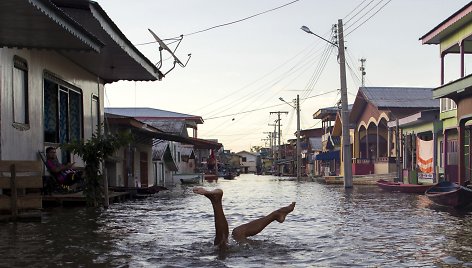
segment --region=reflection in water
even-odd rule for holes
[[[109,210],[80,208],[66,209],[60,208],[46,211],[41,222],[25,223],[0,223],[0,250],[2,258],[0,266],[13,267],[38,266],[129,267],[203,267],[276,267],[280,266],[299,267],[341,267],[346,266],[373,267],[443,267],[472,266],[472,224],[470,211],[458,211],[435,206],[425,196],[383,192],[375,186],[357,186],[348,190],[336,185],[324,185],[314,182],[287,180],[269,176],[242,175],[235,180],[221,180],[217,183],[205,183],[206,188],[220,187],[224,190],[223,203],[230,229],[266,214],[293,201],[298,202],[296,207],[283,224],[273,222],[261,233],[242,245],[231,240],[229,249],[223,253],[213,246],[214,226],[211,204],[206,198],[192,193],[191,188],[183,186],[143,200],[136,200],[112,205]]]

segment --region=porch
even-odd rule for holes
[[[362,158],[353,158],[352,163],[352,174],[355,175],[383,174],[395,172],[399,169],[397,169],[396,157],[379,157],[375,158],[368,159]],[[400,159],[400,167],[402,162],[402,159]]]

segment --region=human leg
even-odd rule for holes
[[[293,211],[296,203],[292,202],[289,206],[283,207],[279,209],[274,211],[267,215],[263,217],[237,227],[233,230],[232,235],[235,240],[240,241],[245,239],[250,236],[254,236],[260,232],[268,225],[275,220],[280,223],[284,222],[285,219],[288,214]]]
[[[203,195],[211,201],[214,213],[215,227],[216,233],[214,243],[214,245],[217,245],[221,247],[225,247],[227,243],[228,239],[229,233],[228,223],[224,213],[222,205],[222,201],[223,191],[220,189],[215,189],[210,191],[200,187],[193,188],[193,192],[199,194]]]

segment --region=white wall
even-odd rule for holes
[[[240,163],[243,170],[243,172],[245,167],[249,168],[248,169],[248,172],[257,172],[256,165],[257,156],[252,154],[246,153],[238,153],[239,156],[241,156]],[[242,159],[244,157],[246,158],[246,162],[243,162]]]
[[[38,159],[37,152],[47,146],[56,146],[59,144],[44,144],[43,121],[43,75],[46,70],[62,79],[62,80],[75,86],[82,90],[83,102],[83,116],[84,139],[90,138],[93,130],[91,126],[91,100],[92,94],[98,95],[100,102],[100,112],[103,123],[103,85],[97,83],[97,77],[89,73],[64,57],[53,51],[30,49],[32,50],[22,49],[0,48],[0,99],[1,103],[0,112],[0,159],[5,160],[34,160]],[[25,60],[28,65],[28,86],[29,126],[28,130],[19,130],[12,127],[13,120],[12,113],[12,87],[13,57],[16,55]]]

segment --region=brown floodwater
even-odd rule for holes
[[[227,251],[222,252],[213,247],[214,227],[212,210],[209,200],[192,192],[192,187],[181,186],[169,191],[160,192],[149,198],[112,204],[109,209],[73,208],[57,208],[45,210],[41,222],[0,223],[0,267],[52,267],[56,266],[77,267],[472,267],[472,213],[439,207],[431,203],[425,196],[408,194],[383,192],[375,186],[356,186],[352,189],[345,189],[341,186],[269,176],[242,175],[233,180],[220,180],[216,183],[205,183],[204,187],[213,188],[217,187],[224,190],[223,202],[230,229],[266,214],[293,201],[297,202],[294,212],[288,215],[284,223],[274,222],[259,234],[246,243],[241,244],[231,241]]]

